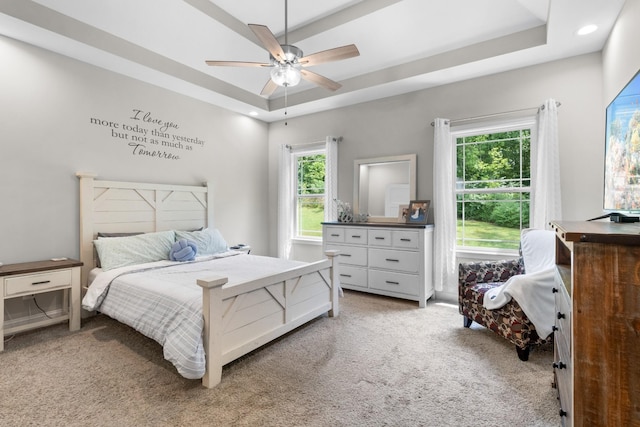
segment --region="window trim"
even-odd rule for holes
[[[450,133],[451,137],[451,142],[457,151],[457,139],[463,137],[502,132],[519,131],[525,129],[530,129],[530,167],[531,175],[529,178],[529,186],[523,187],[497,188],[489,191],[476,189],[468,190],[459,190],[456,185],[453,190],[454,198],[457,202],[458,195],[463,194],[481,194],[518,193],[533,193],[534,143],[536,136],[536,116],[527,116],[518,118],[457,126],[451,129]],[[514,249],[505,249],[494,247],[468,246],[462,246],[457,244],[457,235],[454,244],[454,250],[457,257],[482,255],[497,256],[503,255],[508,256],[517,256],[520,250]],[[454,165],[453,169],[454,177],[454,184],[457,180],[457,164],[454,157]],[[457,221],[457,207],[455,220]]]
[[[292,193],[293,201],[292,206],[293,210],[292,215],[292,231],[291,242],[302,242],[309,243],[313,242],[322,243],[322,234],[316,237],[310,236],[303,236],[298,234],[299,230],[298,223],[298,204],[299,200],[298,193],[298,159],[301,157],[321,154],[325,155],[325,171],[326,169],[326,160],[327,150],[325,144],[311,144],[299,149],[293,149],[291,153],[292,157]],[[326,175],[325,178],[325,190],[322,195],[326,202]],[[324,208],[326,210],[326,203]]]

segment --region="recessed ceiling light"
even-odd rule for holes
[[[594,32],[598,29],[597,25],[593,24],[589,24],[582,27],[577,31],[577,35],[586,35]]]
[[[258,112],[254,111],[252,111],[248,113],[250,114],[248,115],[253,116],[258,116]]]

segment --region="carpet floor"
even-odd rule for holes
[[[419,309],[415,302],[345,291],[339,318],[321,317],[269,344],[225,366],[221,384],[213,389],[204,389],[199,381],[183,379],[163,357],[160,345],[131,329],[103,315],[83,320],[82,330],[69,333],[66,323],[6,338],[5,351],[0,354],[0,426],[509,426],[556,426],[560,424],[556,390],[551,387],[553,350],[549,344],[532,350],[528,363],[519,361],[513,346],[493,333],[474,324],[470,329],[463,328],[462,319],[454,305],[430,301],[425,309]]]

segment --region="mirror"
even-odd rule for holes
[[[410,200],[416,200],[416,154],[354,160],[354,188],[353,209],[355,213],[368,213],[370,222],[397,222],[399,204],[409,204]]]

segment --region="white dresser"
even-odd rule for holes
[[[397,223],[332,223],[323,223],[323,242],[324,250],[336,249],[340,251],[340,280],[342,288],[418,301],[420,307],[426,307],[426,302],[434,293],[432,268],[433,234],[433,225],[420,225]]]

